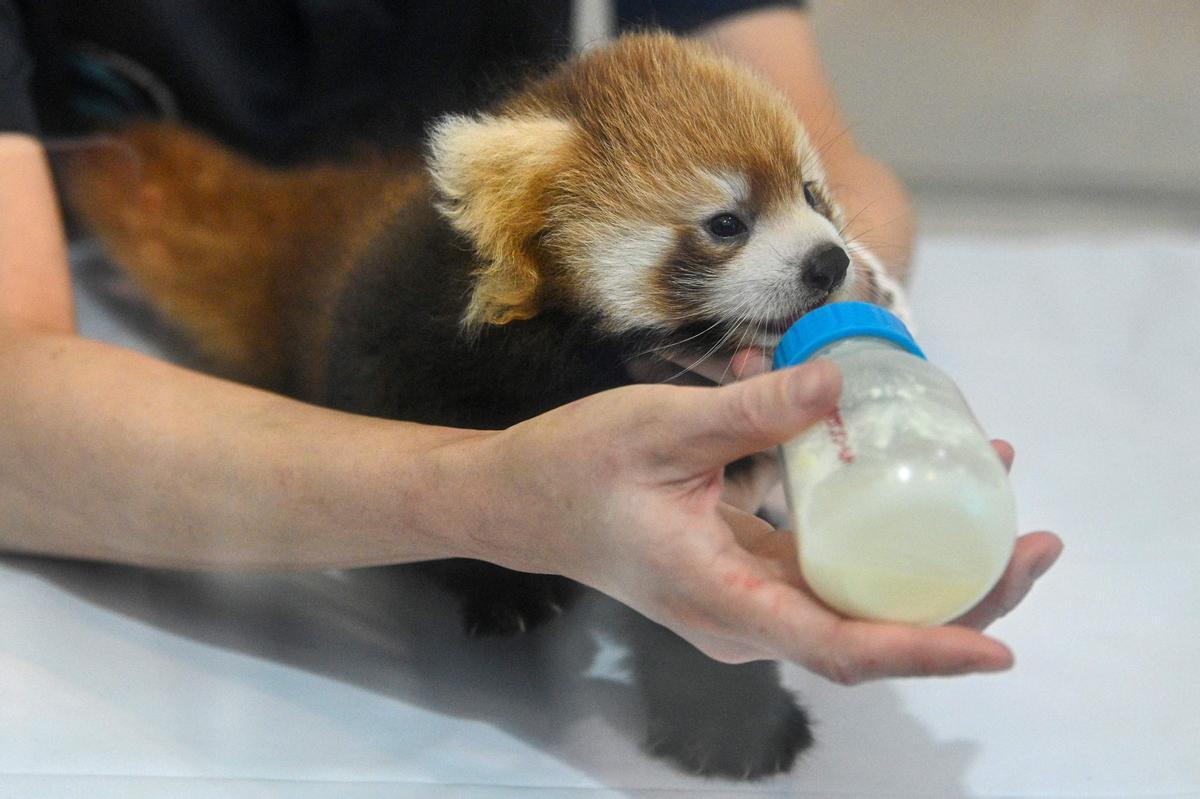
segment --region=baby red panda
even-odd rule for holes
[[[122,135],[138,156],[134,165],[117,150],[80,159],[73,169],[73,199],[82,216],[156,305],[191,337],[216,372],[332,407],[376,416],[463,427],[502,428],[591,393],[631,382],[630,363],[668,350],[675,357],[727,357],[744,346],[772,348],[792,320],[847,293],[895,290],[879,270],[852,259],[816,151],[786,98],[748,71],[697,43],[661,34],[638,34],[590,51],[529,83],[483,114],[442,118],[431,128],[424,167],[412,154],[387,154],[355,164],[272,172],[179,128],[139,126]],[[697,773],[753,778],[787,769],[810,740],[806,714],[781,687],[774,664],[717,665],[660,627],[633,650],[634,669],[647,701],[650,749]],[[465,628],[473,634],[511,634],[542,622],[566,607],[576,587],[561,577],[520,574],[470,560],[421,565],[462,599]]]

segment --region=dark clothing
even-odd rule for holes
[[[51,136],[86,132],[135,116],[175,116],[267,161],[283,162],[346,150],[356,142],[409,146],[419,140],[429,120],[439,114],[476,108],[505,87],[500,84],[569,52],[569,2],[565,0],[331,0],[106,0],[102,3],[65,0],[0,0],[0,130],[17,130]],[[620,27],[655,25],[681,31],[724,15],[779,3],[763,0],[618,0],[616,7]]]
[[[0,0],[0,130],[31,132],[37,128],[31,89],[33,63],[26,47],[24,29],[17,8],[8,0]]]

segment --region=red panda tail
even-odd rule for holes
[[[220,373],[262,386],[279,387],[287,379],[289,339],[298,309],[320,305],[317,295],[330,289],[331,273],[343,265],[353,241],[378,214],[398,175],[380,163],[275,170],[256,164],[197,134],[174,125],[142,124],[123,131],[114,145],[91,147],[70,159],[67,170],[67,197],[86,226],[96,233],[107,250],[173,324],[179,325]]]

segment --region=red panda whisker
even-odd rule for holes
[[[732,314],[719,312],[715,314],[717,318],[705,328],[683,339],[653,347],[640,352],[634,357],[677,348],[686,343],[701,337],[726,322],[729,316],[737,317],[745,306],[751,302],[753,298],[745,298],[740,305],[735,307]],[[683,326],[693,320],[695,314],[683,314],[672,318],[671,322],[678,326]],[[701,286],[707,286],[707,281],[698,279],[697,284]]]
[[[745,319],[751,325],[750,330],[757,329],[765,319],[765,314],[760,309],[759,313],[753,313]],[[733,351],[741,350],[746,344],[747,332],[747,328],[743,328],[738,337],[738,342]],[[718,382],[719,384],[723,384],[728,373],[732,365],[732,359],[726,363]]]
[[[822,139],[813,143],[812,152],[806,157],[810,158],[819,155],[823,156],[827,148],[831,146],[843,137],[848,135],[853,129],[853,125],[847,124],[841,130],[834,134],[829,138],[824,138],[824,134],[828,127],[822,129]]]
[[[742,313],[743,309],[748,307],[752,301],[752,298],[746,298],[736,307],[731,315],[735,320],[714,344],[697,359],[687,366],[668,378],[665,382],[670,382],[675,380],[687,373],[692,372],[699,366],[725,347],[730,340],[738,332],[740,324],[746,317]],[[707,328],[706,331],[718,326],[726,320],[719,320]]]
[[[668,378],[665,382],[671,382],[690,372],[694,372],[696,368],[706,361],[722,348],[732,335],[734,331],[730,330],[725,333],[716,343],[699,358],[683,369]]]
[[[846,237],[846,231],[859,217],[874,205],[878,201],[871,201],[862,206],[854,215],[839,226],[838,232],[840,237],[848,243],[850,241]]]
[[[864,242],[864,238],[888,226],[901,217],[897,216],[890,219],[881,221],[881,223],[865,230],[856,232],[854,236],[844,239],[847,246],[852,244],[856,244],[861,247],[866,247],[868,243]],[[871,247],[873,252],[876,248]]]
[[[844,134],[849,130],[849,124],[844,125],[841,131],[834,134],[832,139],[827,139],[826,137],[837,118],[832,99],[827,98],[820,108],[813,116],[814,120],[823,118],[823,122],[819,131],[814,131],[811,123],[806,123],[805,127],[810,131],[810,140],[813,144],[813,149],[818,152]]]
[[[676,348],[683,344],[702,336],[720,325],[722,320],[718,319],[710,325],[702,330],[679,341],[670,342],[641,351],[640,351],[626,360],[633,360],[640,357]]]

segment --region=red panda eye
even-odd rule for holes
[[[711,234],[718,238],[730,238],[742,235],[748,231],[744,222],[734,214],[728,213],[721,213],[709,219],[706,223],[706,227]]]
[[[811,187],[814,184],[808,183],[803,183],[803,190],[805,199],[810,208],[817,210],[818,201]]]

